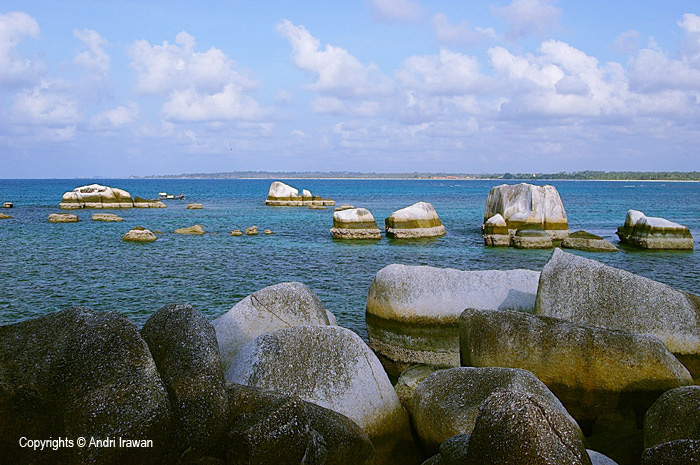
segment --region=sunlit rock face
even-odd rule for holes
[[[500,214],[506,222],[507,228],[512,234],[517,230],[530,225],[538,225],[549,234],[553,240],[562,239],[568,235],[569,231],[567,216],[561,199],[558,192],[554,186],[547,185],[543,186],[537,186],[525,183],[514,185],[505,184],[493,187],[489,193],[486,203],[484,218],[485,225],[494,215]]]

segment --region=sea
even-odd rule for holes
[[[76,305],[86,306],[98,311],[120,311],[141,326],[154,311],[169,303],[182,302],[190,304],[211,320],[221,315],[246,296],[269,285],[290,281],[302,282],[314,291],[341,326],[351,329],[366,340],[365,318],[366,298],[372,279],[381,268],[394,263],[472,270],[542,269],[553,251],[485,247],[480,233],[485,204],[490,188],[505,181],[491,180],[279,179],[296,188],[309,190],[315,195],[371,210],[380,228],[391,213],[419,201],[432,203],[446,228],[447,235],[433,239],[358,241],[336,240],[331,237],[333,206],[321,210],[304,207],[271,207],[263,205],[272,179],[59,179],[25,180],[0,180],[0,202],[12,201],[15,208],[0,210],[14,218],[0,221],[0,325],[11,324]],[[565,206],[571,231],[584,230],[602,236],[619,246],[615,230],[624,223],[628,208],[687,225],[696,239],[696,251],[644,251],[622,246],[618,253],[572,252],[700,295],[700,182],[598,181],[550,181],[533,183],[555,185]],[[159,192],[185,195],[185,200],[167,200],[165,209],[135,209],[105,210],[125,218],[123,222],[113,223],[90,221],[95,210],[77,210],[79,223],[49,224],[48,215],[57,212],[63,193],[93,182],[129,191],[133,197],[156,198]],[[163,232],[155,243],[143,244],[122,242],[121,237],[136,225]],[[173,234],[174,229],[201,224],[207,233],[201,237]],[[256,225],[261,235],[232,237],[230,231]],[[186,203],[202,203],[202,210],[186,209]],[[261,234],[267,228],[275,232],[271,235]]]

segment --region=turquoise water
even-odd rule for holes
[[[85,305],[98,310],[119,310],[140,325],[163,304],[186,301],[213,320],[247,295],[266,286],[285,281],[302,281],[318,294],[327,309],[336,314],[339,323],[365,337],[364,314],[368,286],[378,270],[391,263],[456,268],[466,270],[523,268],[541,270],[552,251],[485,248],[479,232],[489,188],[502,182],[490,181],[288,180],[289,185],[344,203],[369,208],[380,224],[393,211],[419,201],[432,202],[448,232],[445,237],[429,240],[403,241],[384,239],[367,243],[332,240],[330,233],[333,209],[316,210],[300,207],[266,207],[264,203],[271,180],[99,180],[93,182],[128,190],[134,196],[154,198],[158,192],[185,193],[186,201],[167,201],[168,208],[108,210],[126,219],[120,223],[93,222],[89,219],[96,210],[78,210],[79,224],[49,224],[48,215],[57,211],[63,193],[92,180],[0,180],[0,201],[13,201],[16,208],[1,211],[15,216],[13,220],[0,220],[0,324],[16,322],[75,305]],[[585,229],[617,243],[615,228],[624,222],[627,209],[633,208],[689,226],[696,240],[700,237],[700,183],[553,181],[564,202],[571,230]],[[579,252],[586,256],[700,295],[700,252],[653,252],[625,249],[613,254]],[[126,231],[137,225],[164,232],[157,242],[149,244],[125,243],[119,239]],[[272,235],[232,237],[229,231],[253,225],[276,232]],[[181,236],[172,233],[175,229],[201,223],[208,233],[203,236]],[[186,202],[203,202],[203,210],[186,210]]]

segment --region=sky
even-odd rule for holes
[[[489,2],[472,0],[238,1],[60,0],[0,0],[0,178],[119,177],[239,171],[299,171],[516,173],[593,170],[668,171],[700,171],[700,1],[509,0]]]

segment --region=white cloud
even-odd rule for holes
[[[417,89],[436,95],[451,95],[479,91],[485,83],[484,77],[479,71],[479,65],[476,58],[453,52],[443,48],[437,55],[415,56],[407,58],[403,63],[401,68],[397,73],[397,80],[404,88]]]
[[[165,40],[162,45],[152,45],[144,40],[137,41],[131,46],[132,66],[137,72],[137,91],[141,93],[166,95],[167,99],[162,106],[162,114],[165,119],[176,122],[206,122],[259,119],[268,113],[247,93],[257,88],[257,84],[247,73],[234,70],[235,64],[222,50],[213,47],[205,52],[197,52],[195,38],[185,32],[180,32],[176,37],[175,44],[170,44]]]
[[[174,45],[164,41],[162,45],[152,45],[146,40],[135,41],[130,50],[132,61],[131,65],[137,72],[137,91],[146,94],[168,94],[174,90],[196,89],[200,91],[211,92],[221,91],[224,86],[233,83],[242,89],[251,90],[257,86],[256,82],[245,73],[234,70],[235,63],[221,50],[213,47],[205,52],[196,52],[196,39],[184,31],[177,34]]]
[[[617,36],[612,44],[610,48],[616,51],[627,54],[631,55],[637,52],[639,48],[638,43],[640,35],[639,31],[635,30],[629,30]]]
[[[292,95],[289,91],[282,89],[277,92],[274,102],[278,105],[286,105],[292,102]]]
[[[317,76],[316,82],[310,86],[312,90],[340,98],[360,98],[383,95],[391,91],[393,82],[383,74],[375,64],[364,65],[358,59],[343,48],[328,45],[321,51],[320,46],[320,41],[311,35],[304,26],[296,26],[286,19],[276,26],[278,32],[284,36],[291,42],[293,49],[293,60],[296,66],[303,70],[310,71]]]
[[[78,107],[78,102],[70,94],[55,88],[53,83],[45,81],[30,91],[24,91],[18,94],[12,107],[12,119],[15,124],[38,125],[55,127],[75,125],[82,120]]]
[[[505,7],[498,8],[492,7],[491,11],[494,16],[503,18],[509,28],[507,37],[512,40],[516,40],[533,34],[538,35],[542,35],[552,28],[556,26],[561,15],[561,10],[557,7],[553,5],[553,1],[549,0],[514,0],[511,4]]]
[[[86,30],[74,30],[73,35],[83,43],[87,48],[87,50],[79,53],[74,57],[74,63],[87,69],[95,72],[105,79],[108,75],[110,70],[111,59],[104,49],[109,44],[100,34],[93,30],[84,29]]]
[[[16,50],[19,43],[25,38],[39,38],[40,29],[35,19],[26,13],[20,12],[11,12],[6,14],[0,14],[0,84],[26,84],[26,81],[34,81],[43,70],[43,64],[21,57]]]
[[[481,27],[472,28],[468,21],[464,21],[457,25],[451,24],[447,16],[441,12],[433,16],[431,22],[437,42],[444,44],[456,44],[469,46],[476,45],[482,41],[488,39],[494,39],[497,37],[493,28],[479,28]]]
[[[90,125],[91,129],[102,130],[110,130],[124,127],[132,123],[138,119],[140,113],[138,104],[131,102],[125,106],[120,106],[95,115],[90,120]]]
[[[255,100],[245,94],[233,84],[227,84],[221,92],[211,93],[201,93],[194,89],[178,90],[173,91],[169,98],[164,104],[162,108],[163,117],[167,120],[177,122],[205,122],[243,120],[254,120],[264,116],[265,112]]]
[[[413,22],[422,19],[425,13],[423,8],[418,0],[370,0],[370,4],[373,15],[376,19],[391,22]]]

